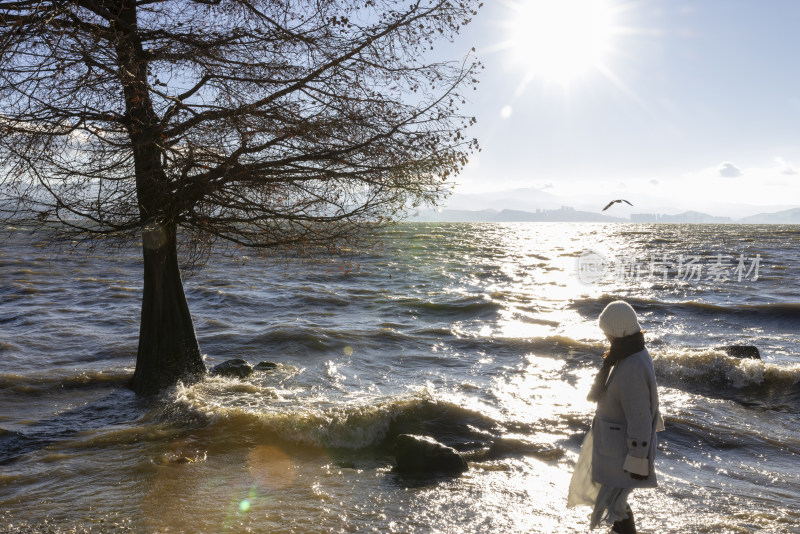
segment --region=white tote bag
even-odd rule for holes
[[[569,489],[567,507],[570,508],[581,505],[594,506],[601,486],[601,485],[592,481],[592,475],[593,431],[590,429],[583,442],[570,484]]]

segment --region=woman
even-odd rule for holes
[[[627,499],[633,488],[655,487],[657,482],[654,464],[656,449],[656,432],[663,429],[654,370],[635,311],[625,301],[615,301],[606,306],[599,318],[599,325],[611,343],[610,350],[605,354],[603,364],[587,398],[597,404],[591,435],[584,444],[591,444],[591,480],[600,487],[595,487],[594,509],[590,523],[591,529],[601,523],[613,524],[612,531],[621,534],[636,534],[635,524]]]

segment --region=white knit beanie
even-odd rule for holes
[[[615,338],[625,337],[636,333],[641,330],[635,311],[626,301],[614,301],[607,305],[601,313],[599,317],[599,325],[603,332],[608,335]]]

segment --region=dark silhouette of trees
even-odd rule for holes
[[[263,249],[333,247],[421,203],[435,203],[476,145],[462,133],[472,120],[457,112],[479,66],[469,54],[455,63],[429,57],[436,41],[451,40],[480,7],[472,0],[21,0],[0,2],[0,218],[27,221],[44,231],[142,242],[144,279],[140,334],[133,390],[149,395],[181,380],[192,381],[206,372],[182,286],[179,262],[219,241]]]

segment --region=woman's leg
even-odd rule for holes
[[[625,509],[628,515],[625,519],[615,522],[612,527],[612,532],[620,534],[636,534],[636,531],[633,514],[629,506]]]

